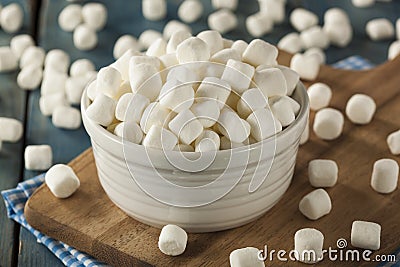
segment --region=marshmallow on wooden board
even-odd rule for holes
[[[313,47],[308,49],[304,52],[305,57],[306,56],[313,56],[318,58],[320,65],[325,64],[326,60],[326,56],[324,52],[321,48],[315,47]]]
[[[373,98],[367,95],[363,94],[354,94],[348,101],[346,105],[346,109],[345,111],[347,116],[353,123],[358,124],[366,124],[370,123],[375,113],[376,109],[376,104]]]
[[[254,14],[247,17],[245,22],[246,28],[250,35],[257,38],[265,35],[271,32],[273,28],[273,21],[269,15],[262,12],[259,12]]]
[[[229,83],[231,87],[236,93],[241,94],[248,89],[250,85],[255,72],[254,67],[250,65],[243,62],[230,59],[227,63],[223,73],[221,79]]]
[[[46,95],[42,95],[39,100],[39,107],[42,114],[42,115],[47,116],[51,116],[56,108],[62,106],[69,106],[69,104],[65,96],[65,92],[57,92],[59,93],[54,93]]]
[[[82,9],[82,15],[84,23],[96,31],[98,31],[102,30],[105,26],[107,22],[107,18],[108,14],[107,9],[104,4],[95,2],[89,2],[84,5]]]
[[[326,140],[332,140],[338,138],[341,134],[343,130],[344,121],[344,117],[342,113],[338,110],[331,108],[323,108],[316,113],[314,120],[313,129],[316,135],[320,138]]]
[[[58,23],[61,29],[67,32],[71,32],[79,25],[83,22],[82,13],[82,6],[78,4],[70,4],[72,5],[67,5],[60,13],[58,17]]]
[[[241,54],[236,50],[231,48],[227,48],[219,51],[214,54],[210,59],[211,62],[214,62],[226,65],[229,59],[232,59],[237,61],[241,61]]]
[[[375,0],[353,0],[351,1],[354,6],[360,8],[364,8],[372,6],[375,4]]]
[[[323,27],[323,30],[326,34],[331,44],[338,47],[346,47],[351,41],[353,37],[353,31],[352,27],[349,23],[339,22],[337,23],[325,23]]]
[[[316,189],[303,197],[299,203],[299,209],[302,214],[311,220],[316,220],[322,217],[327,214],[329,214],[332,208],[331,200],[327,192],[323,189]]]
[[[140,44],[143,49],[147,50],[150,45],[156,40],[163,37],[161,33],[157,31],[153,30],[147,30],[145,31],[144,31],[139,35],[138,40]]]
[[[10,46],[11,50],[15,56],[19,59],[20,59],[22,55],[27,48],[31,46],[34,46],[34,42],[33,38],[29,35],[27,34],[21,34],[13,37],[10,42]]]
[[[179,21],[175,20],[170,20],[165,26],[163,30],[163,36],[165,40],[169,40],[171,37],[173,33],[180,31],[185,31],[191,33],[191,28],[187,25]]]
[[[41,67],[38,67],[33,65],[29,65],[27,66],[21,70],[17,77],[17,83],[20,88],[26,90],[33,90],[39,87],[43,77],[43,71]]]
[[[142,116],[140,120],[140,125],[142,129],[145,134],[148,134],[149,129],[154,125],[157,125],[162,127],[167,128],[168,124],[170,121],[173,114],[171,111],[164,107],[158,102],[151,102],[144,110]]]
[[[195,151],[193,147],[190,145],[181,144],[177,144],[174,148],[173,150],[183,152],[193,152]]]
[[[253,112],[248,116],[246,120],[249,124],[251,128],[251,135],[257,142],[261,141],[278,133],[282,131],[282,126],[280,122],[275,117],[269,108],[261,108],[263,109],[258,109]]]
[[[41,68],[42,68],[43,65],[45,60],[46,54],[43,48],[35,46],[31,46],[26,48],[21,57],[20,60],[19,64],[20,68],[23,68],[29,65],[31,66],[35,66]]]
[[[219,150],[220,146],[220,138],[218,134],[211,130],[206,130],[202,132],[202,133],[195,141],[195,151],[198,152],[216,151]]]
[[[139,123],[143,113],[146,107],[150,104],[150,100],[144,96],[140,94],[126,93],[120,97],[116,106],[115,115],[116,118],[121,121],[127,121],[127,114],[129,117],[129,121],[133,121]]]
[[[243,61],[256,67],[260,65],[276,65],[276,61],[278,53],[278,49],[274,46],[263,40],[259,39],[254,39],[256,40],[251,41],[246,49],[243,53],[242,58],[243,56]]]
[[[142,141],[144,135],[139,125],[134,121],[129,120],[129,121],[122,122],[117,125],[114,130],[114,134],[119,137],[123,138],[124,141],[128,141],[136,144],[140,144]]]
[[[25,148],[24,156],[25,164],[25,169],[30,170],[46,170],[50,168],[52,164],[52,159],[53,157],[52,152],[52,148],[48,145],[30,145]]]
[[[109,97],[114,98],[117,94],[119,89],[122,82],[122,77],[119,71],[116,69],[112,67],[105,67],[99,70],[97,77],[97,91]]]
[[[127,34],[120,36],[117,40],[114,45],[113,52],[113,57],[116,59],[120,58],[124,53],[130,49],[137,50],[135,51],[140,51],[141,47],[138,41],[134,36]]]
[[[191,23],[196,21],[202,16],[203,12],[203,4],[198,0],[186,0],[182,2],[182,3],[179,7],[177,12],[178,16],[183,22],[187,23]]]
[[[147,134],[144,138],[142,144],[143,146],[151,148],[160,149],[165,151],[169,151],[174,149],[178,142],[178,140],[174,133],[159,125],[152,125],[149,130]]]
[[[289,19],[291,24],[296,30],[300,32],[318,24],[318,16],[310,11],[303,8],[296,8],[291,12],[290,17]]]
[[[71,64],[70,69],[70,74],[72,77],[84,75],[89,72],[91,71],[95,71],[95,67],[93,63],[93,62],[88,59],[78,59]]]
[[[237,27],[238,23],[238,20],[235,14],[233,14],[230,10],[226,9],[221,9],[213,13],[208,16],[208,25],[210,29],[215,30],[221,33],[222,34],[224,34],[233,30]]]
[[[132,90],[135,93],[139,93],[147,97],[150,101],[154,101],[158,96],[162,86],[162,81],[161,76],[158,70],[154,66],[147,64],[141,63],[143,64],[130,64],[133,62],[130,62],[129,73],[129,78]]]
[[[183,83],[186,84],[192,84],[196,83],[200,81],[200,79],[197,73],[193,71],[190,67],[190,65],[179,65],[174,67],[169,70],[166,79],[167,81],[172,80],[178,80]]]
[[[197,37],[204,41],[208,46],[210,50],[211,55],[213,55],[224,48],[223,39],[221,35],[218,31],[214,30],[205,30],[207,31],[203,31],[198,34]]]
[[[165,18],[167,14],[167,5],[166,0],[142,0],[142,12],[145,19],[152,21],[157,21],[161,20]]]
[[[316,25],[305,30],[300,33],[300,37],[304,46],[306,49],[314,47],[317,47],[322,49],[326,49],[329,45],[329,38],[327,34],[323,30],[320,26]]]
[[[203,131],[203,126],[193,113],[193,112],[187,109],[179,113],[170,121],[168,125],[170,130],[177,136],[181,143],[189,145],[197,138],[198,138]]]
[[[320,69],[320,65],[319,60],[318,58],[311,55],[307,55],[296,53],[292,58],[290,62],[290,68],[299,74],[300,78],[302,79],[311,81],[316,79],[318,75]]]
[[[281,97],[273,97],[269,99],[269,105],[272,112],[282,125],[284,127],[288,126],[295,121],[295,112],[293,109],[292,104],[288,99]]]
[[[175,53],[178,45],[188,38],[192,37],[191,33],[186,31],[177,31],[172,34],[171,37],[168,42],[166,48],[166,54]]]
[[[65,94],[67,99],[70,104],[76,104],[76,105],[80,104],[81,99],[84,91],[87,85],[90,80],[88,76],[77,76],[73,77],[68,77],[65,83]]]
[[[213,8],[216,9],[225,9],[236,10],[238,4],[238,0],[212,0],[211,3]]]
[[[260,71],[256,71],[254,75],[254,81],[258,89],[263,93],[266,98],[274,96],[283,96],[287,94],[287,86],[285,77],[280,69],[276,68],[267,68]]]
[[[246,121],[240,118],[238,114],[226,108],[221,111],[221,113],[218,122],[219,131],[226,137],[233,142],[237,143],[241,143],[245,141],[249,137],[251,128],[250,124]]]
[[[171,54],[166,54],[159,57],[159,59],[165,69],[168,69],[179,64],[178,59],[177,61],[176,53],[169,53]]]
[[[274,23],[279,24],[283,22],[285,18],[285,8],[286,0],[260,0],[258,1],[260,9],[260,12],[264,13],[268,16],[271,17]]]
[[[334,24],[343,23],[350,24],[350,20],[347,14],[344,10],[340,8],[335,7],[327,10],[324,14],[324,23],[327,24]]]
[[[4,46],[0,47],[0,72],[7,72],[15,70],[18,68],[18,60],[16,56],[14,54],[9,46]]]
[[[245,146],[245,144],[243,143],[237,143],[230,141],[227,137],[223,136],[220,139],[220,150],[225,150],[234,149],[236,148]]]
[[[192,105],[194,101],[194,92],[193,87],[189,84],[184,84],[178,80],[169,79],[163,86],[160,92],[158,99],[161,105],[177,113],[181,112],[184,110],[189,109]]]
[[[166,54],[166,49],[167,45],[166,41],[162,38],[158,38],[160,39],[155,40],[149,47],[146,52],[146,55],[149,56],[159,57],[165,54]]]
[[[265,265],[263,260],[259,259],[259,249],[258,249],[254,247],[246,247],[244,248],[236,249],[230,253],[230,257],[229,258],[231,267],[264,267]]]
[[[45,59],[45,63],[44,64],[46,68],[51,68],[59,72],[66,73],[67,73],[68,69],[70,65],[70,56],[64,51],[60,49],[53,49],[48,52]]]
[[[190,109],[193,113],[198,119],[203,126],[205,128],[209,128],[213,126],[217,121],[219,117],[220,113],[220,109],[219,104],[217,101],[213,100],[209,100],[202,102],[198,102],[192,105]]]
[[[187,238],[188,240],[187,234],[183,229],[178,226],[169,224],[163,227],[160,234],[158,242],[158,246],[161,252],[167,255],[174,256],[178,256],[184,252],[187,244]]]
[[[112,123],[114,119],[115,110],[116,104],[115,100],[103,94],[99,93],[94,100],[91,105],[87,108],[86,112],[88,117],[93,121],[96,123],[106,127]]]
[[[400,130],[396,130],[398,131],[393,132],[390,134],[388,136],[386,140],[387,143],[391,153],[394,155],[399,155],[400,153]]]
[[[60,128],[72,130],[78,129],[81,125],[81,114],[79,110],[75,108],[71,107],[63,106],[59,106],[54,109],[52,117],[52,124],[58,128]]]
[[[297,260],[306,263],[310,264],[315,263],[323,259],[323,251],[324,236],[319,230],[312,228],[304,228],[299,230],[295,233],[294,240],[294,245],[296,253],[295,256]]]
[[[369,36],[371,40],[376,41],[384,40],[393,38],[394,34],[394,27],[391,21],[385,18],[379,18],[371,20],[366,24],[366,32],[368,36]]]
[[[0,23],[1,27],[5,32],[10,33],[14,33],[20,30],[23,24],[24,17],[24,13],[20,5],[16,3],[12,3],[10,4],[5,6],[1,9],[0,18]]]
[[[50,95],[56,93],[64,93],[65,91],[65,87],[66,81],[68,77],[65,73],[54,72],[52,73],[45,73],[43,74],[43,78],[41,86],[41,94],[42,96],[46,95]]]
[[[235,40],[231,47],[233,49],[238,51],[240,55],[242,55],[248,46],[248,43],[242,40],[237,40],[236,42]]]
[[[278,49],[279,47],[280,49],[293,54],[297,53],[303,50],[304,46],[299,34],[295,32],[293,32],[287,34],[280,39],[277,45]]]
[[[77,26],[73,34],[73,42],[75,47],[80,50],[85,51],[91,50],[95,48],[96,47],[98,43],[98,39],[97,34],[94,29],[89,26],[85,24],[84,24]]]
[[[327,85],[323,83],[315,83],[309,87],[307,91],[308,97],[309,97],[310,109],[313,110],[318,110],[322,108],[328,107],[332,97],[332,92],[331,88]]]
[[[231,92],[231,88],[228,82],[225,81],[218,78],[212,77],[206,77],[202,82],[196,92],[196,101],[201,102],[212,100],[216,100],[221,110],[224,106]]]
[[[247,118],[250,114],[259,109],[264,109],[268,104],[267,96],[266,98],[259,88],[252,88],[250,89],[245,91],[241,96],[241,97],[237,103],[237,107],[236,109],[239,115],[243,118]]]
[[[203,61],[207,61],[209,60],[211,55],[210,50],[206,42],[205,42],[201,39],[197,37],[190,37],[178,45],[176,50],[176,54],[178,61],[180,64],[192,62]]]
[[[351,242],[352,246],[364,249],[373,250],[379,250],[380,246],[381,230],[381,226],[377,223],[365,221],[353,221],[351,231]]]
[[[337,181],[338,175],[338,167],[335,161],[331,160],[323,159],[316,159],[309,162],[308,167],[308,173],[310,184],[314,187],[331,187],[335,185]]]
[[[9,142],[13,143],[18,142],[21,138],[23,134],[24,131],[22,123],[18,120],[12,118],[0,117],[0,130],[1,128],[0,135],[0,140],[4,142]]]
[[[63,164],[57,164],[50,168],[47,172],[45,176],[45,182],[47,186],[55,197],[60,198],[67,198],[71,196],[80,186],[80,181],[79,179],[71,167]]]
[[[388,60],[392,60],[398,56],[399,54],[400,56],[400,40],[398,40],[394,42],[389,46],[388,53]]]
[[[371,179],[371,186],[375,191],[383,194],[387,194],[391,193],[397,189],[399,172],[399,166],[396,160],[390,159],[380,159],[375,162],[373,168]]]

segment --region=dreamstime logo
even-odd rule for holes
[[[149,196],[165,204],[177,207],[197,207],[209,204],[225,196],[243,179],[248,186],[248,192],[253,193],[263,184],[272,166],[275,154],[276,144],[275,135],[264,142],[259,143],[257,149],[249,149],[249,144],[232,150],[217,151],[212,149],[198,152],[185,152],[171,150],[171,132],[176,135],[183,144],[190,144],[193,140],[189,139],[194,128],[192,123],[198,118],[185,114],[173,112],[185,110],[193,104],[193,95],[185,98],[188,91],[186,87],[198,88],[200,83],[204,90],[208,90],[212,97],[200,96],[196,92],[196,101],[217,101],[220,109],[230,109],[225,103],[225,99],[219,99],[219,96],[231,95],[234,91],[212,79],[208,82],[202,81],[202,77],[208,77],[219,73],[220,77],[226,67],[222,64],[209,62],[195,62],[175,66],[164,70],[148,78],[137,90],[138,94],[148,95],[148,90],[153,90],[154,84],[160,84],[162,76],[167,81],[157,100],[146,109],[140,124],[153,139],[155,148],[148,146],[139,146],[129,141],[129,122],[133,118],[128,115],[123,132],[123,150],[126,163],[132,177],[138,186]],[[231,68],[229,72],[231,79],[247,79],[248,83],[252,83],[251,79],[235,69]],[[237,134],[232,131],[232,125],[226,125],[218,124],[218,130],[227,134]],[[177,103],[167,115],[159,102]],[[136,107],[131,100],[126,114],[135,114]],[[213,145],[218,146],[212,138],[207,138],[202,141],[202,145]],[[157,131],[149,132],[150,126],[155,124],[161,126]],[[200,120],[207,120],[215,122],[216,118],[205,116],[200,116]],[[244,124],[238,123],[234,126],[236,131],[240,131]],[[175,122],[171,123],[177,116],[181,116]],[[186,101],[179,102],[180,97]],[[231,127],[228,132],[227,127]]]

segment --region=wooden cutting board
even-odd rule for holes
[[[156,248],[160,230],[140,223],[129,217],[111,203],[98,182],[92,151],[89,149],[70,163],[80,178],[82,187],[71,197],[65,200],[55,199],[46,186],[40,187],[29,200],[25,208],[25,212],[28,222],[35,228],[53,238],[58,239],[103,261],[116,266],[229,266],[229,253],[235,249],[248,246],[252,246],[262,249],[266,244],[270,249],[293,249],[293,236],[298,229],[306,227],[315,227],[325,234],[325,247],[331,246],[336,249],[336,241],[340,238],[345,238],[350,245],[350,235],[351,225],[354,220],[364,220],[377,222],[382,225],[381,249],[374,254],[390,254],[400,247],[400,189],[388,195],[379,194],[373,191],[369,185],[373,162],[385,156],[399,161],[399,157],[391,155],[385,142],[388,134],[400,128],[400,57],[394,60],[369,71],[358,72],[332,69],[328,66],[322,66],[318,80],[331,86],[334,92],[331,106],[344,111],[347,100],[355,93],[366,93],[375,99],[378,109],[371,124],[364,126],[356,126],[346,119],[343,135],[335,141],[321,141],[311,132],[310,141],[300,148],[294,178],[291,186],[279,203],[258,220],[236,229],[206,234],[190,234],[187,248],[184,254],[178,257],[165,256]],[[308,182],[307,173],[307,165],[309,161],[318,158],[334,159],[339,164],[339,180],[336,186],[327,190],[331,197],[333,208],[330,214],[316,221],[307,220],[298,210],[298,203],[303,196],[313,190]],[[340,262],[346,266],[360,265],[365,266],[378,264],[363,262]],[[291,55],[282,52],[279,61],[287,66]],[[294,265],[298,263],[277,261],[275,253],[274,266]],[[326,259],[319,265],[324,266],[336,266],[338,262],[332,262]],[[313,121],[314,113],[309,120]]]

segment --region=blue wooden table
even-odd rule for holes
[[[41,115],[38,104],[40,95],[40,91],[26,92],[19,89],[16,83],[17,72],[0,75],[0,116],[11,117],[21,120],[25,126],[25,133],[23,139],[15,144],[4,144],[3,149],[0,153],[0,190],[12,188],[20,181],[31,178],[39,173],[24,170],[23,157],[24,146],[31,144],[48,144],[53,147],[54,163],[66,163],[90,146],[89,139],[82,126],[78,131],[68,131],[55,128],[52,124],[50,119]],[[150,22],[145,20],[141,14],[141,0],[123,0],[103,1],[108,8],[109,16],[106,28],[99,33],[99,45],[95,50],[87,52],[78,51],[72,44],[72,34],[61,31],[57,22],[58,13],[69,3],[64,0],[43,0],[38,10],[29,7],[36,5],[38,0],[19,0],[25,11],[24,27],[21,32],[32,32],[39,45],[47,49],[60,48],[65,50],[71,55],[71,59],[87,58],[93,61],[97,68],[101,67],[112,62],[112,50],[115,39],[124,34],[132,34],[137,36],[146,29],[153,29],[161,31],[167,20],[177,19],[176,9],[182,0],[168,0],[168,19],[158,22]],[[388,46],[392,41],[372,42],[366,37],[364,28],[367,21],[373,18],[382,17],[388,17],[393,23],[400,15],[400,2],[395,0],[391,3],[378,2],[374,7],[365,9],[358,9],[352,6],[349,0],[329,0],[325,1],[317,0],[288,0],[287,13],[300,5],[317,13],[322,23],[323,14],[326,9],[336,6],[343,8],[348,12],[355,31],[353,40],[347,48],[341,49],[331,47],[326,50],[328,64],[355,54],[361,55],[377,65],[386,61]],[[44,246],[37,243],[34,237],[27,231],[7,219],[4,204],[0,202],[0,266],[63,266]],[[225,37],[235,39],[251,40],[244,27],[244,21],[247,16],[257,11],[257,0],[241,0],[238,8],[239,28]],[[284,23],[275,27],[273,32],[264,38],[269,41],[276,44],[279,39],[287,33],[294,31],[286,19]],[[201,20],[191,25],[194,34],[207,28],[207,15],[212,11],[210,0],[203,0],[205,12]],[[11,36],[0,30],[0,44],[8,46]],[[3,5],[13,1],[2,1]],[[37,24],[37,31],[33,30]],[[40,20],[35,22],[37,16]]]

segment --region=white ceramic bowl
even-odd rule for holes
[[[209,232],[223,230],[241,226],[258,218],[276,204],[286,191],[292,180],[300,138],[303,131],[306,126],[309,109],[308,97],[304,86],[299,82],[293,96],[300,104],[301,108],[295,122],[274,137],[246,147],[231,150],[217,151],[215,160],[208,169],[196,173],[184,172],[173,167],[164,156],[162,150],[146,150],[144,146],[133,144],[129,145],[129,158],[125,161],[124,152],[126,144],[122,139],[110,133],[102,127],[96,124],[87,117],[86,110],[90,102],[85,92],[82,98],[81,106],[83,122],[91,140],[100,182],[108,196],[115,204],[130,216],[144,223],[157,227],[161,227],[167,224],[177,224],[189,232]],[[246,170],[237,185],[228,193],[221,198],[209,204],[196,207],[178,207],[162,203],[143,191],[139,185],[132,177],[128,164],[136,173],[145,177],[147,185],[162,190],[165,185],[153,173],[153,168],[162,173],[165,178],[182,186],[193,186],[206,184],[213,181],[217,175],[224,172],[234,180]],[[252,176],[257,165],[261,170],[271,168],[265,180],[258,189],[251,194],[248,190]],[[146,161],[147,155],[151,154],[153,166]],[[172,151],[170,156],[174,158],[180,152]],[[226,170],[226,164],[230,159],[233,163]],[[249,160],[242,161],[243,155],[249,155]],[[276,151],[271,150],[271,143],[276,147]],[[272,165],[269,164],[274,157]],[[259,158],[261,151],[263,156]]]

